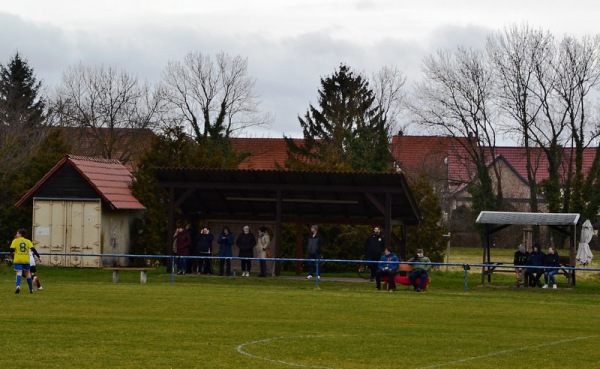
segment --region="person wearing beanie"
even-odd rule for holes
[[[540,244],[536,243],[533,247],[533,249],[530,255],[530,266],[535,268],[528,268],[526,274],[529,281],[529,287],[542,287],[540,279],[544,272],[543,266],[545,265],[545,255]]]
[[[409,278],[411,283],[413,287],[416,292],[422,292],[425,288],[427,282],[428,276],[428,271],[431,266],[431,261],[428,257],[424,256],[424,252],[423,249],[416,249],[416,255],[412,258],[407,261],[415,264],[412,264],[413,270],[409,274]],[[417,278],[418,278],[420,283],[417,283]]]
[[[521,243],[514,255],[514,265],[518,267],[515,268],[515,273],[517,281],[517,287],[521,287],[524,283],[523,281],[527,270],[528,269],[522,266],[528,266],[530,263],[530,257],[529,252],[527,252],[524,246]]]

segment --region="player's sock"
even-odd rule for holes
[[[29,290],[32,291],[33,291],[33,282],[32,278],[27,278],[27,283],[29,287]]]
[[[16,286],[20,286],[22,277],[21,275],[17,275],[16,280]]]

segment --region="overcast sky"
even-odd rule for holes
[[[297,117],[305,114],[310,103],[315,104],[321,77],[331,75],[342,62],[369,75],[386,66],[396,66],[408,76],[408,87],[420,77],[420,65],[423,57],[441,48],[455,49],[458,45],[482,46],[488,33],[502,30],[508,26],[525,24],[551,32],[555,37],[593,35],[598,33],[599,1],[509,0],[498,1],[474,0],[429,0],[417,1],[395,0],[222,0],[0,0],[0,63],[6,64],[17,51],[23,56],[48,88],[58,86],[63,70],[80,62],[88,66],[103,65],[121,68],[151,82],[157,82],[168,60],[182,60],[185,54],[195,50],[213,56],[221,51],[233,56],[248,57],[250,75],[256,79],[256,93],[260,95],[263,109],[276,115],[270,130],[255,130],[250,135],[262,137],[302,136]]]

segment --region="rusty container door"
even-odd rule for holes
[[[74,201],[39,199],[34,199],[33,214],[33,239],[34,245],[38,251],[50,255],[42,255],[42,263],[50,265],[68,267],[99,267],[101,263],[99,256],[82,257],[86,254],[101,254],[100,231],[101,209],[100,200],[78,200]]]
[[[101,267],[101,257],[97,256],[84,256],[87,254],[93,254],[97,255],[102,253],[100,240],[101,230],[101,205],[100,200],[96,201],[72,201],[67,204],[67,243],[68,253],[72,254],[67,257],[67,265],[74,267]]]

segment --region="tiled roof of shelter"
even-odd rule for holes
[[[105,159],[93,157],[78,156],[66,155],[32,188],[20,199],[16,206],[20,206],[31,197],[63,167],[69,165],[73,167],[97,193],[106,202],[114,209],[146,209],[132,194],[130,187],[133,177],[131,173],[116,159]]]
[[[267,170],[283,168],[287,157],[287,144],[284,138],[230,138],[230,142],[234,151],[238,153],[245,153],[249,154],[238,166],[239,169],[246,169]],[[304,139],[293,139],[297,145],[301,145]]]

